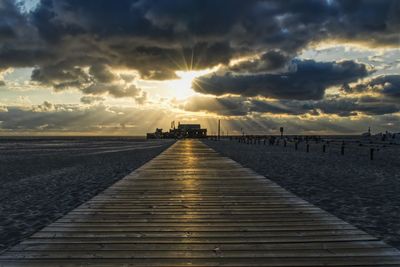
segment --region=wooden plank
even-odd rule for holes
[[[377,239],[367,234],[343,235],[311,236],[306,236],[260,237],[191,237],[189,232],[187,237],[170,237],[166,238],[156,237],[145,237],[145,235],[139,235],[135,238],[134,236],[124,237],[106,237],[102,236],[84,237],[61,237],[39,238],[31,237],[23,242],[28,243],[40,243],[44,244],[59,243],[102,243],[100,244],[125,243],[159,244],[163,243],[174,244],[179,244],[183,243],[190,244],[208,243],[213,244],[239,244],[244,243],[248,244],[255,243],[293,243],[316,242],[336,242],[340,241],[342,242],[365,241],[376,241]],[[3,255],[0,255],[0,260]]]
[[[127,243],[123,244],[117,243],[102,244],[82,243],[76,244],[72,243],[53,243],[49,244],[33,243],[27,243],[23,242],[19,245],[11,248],[11,251],[20,251],[27,250],[31,251],[50,250],[84,250],[86,249],[95,251],[102,250],[133,250],[137,251],[144,250],[176,251],[187,250],[214,250],[217,246],[214,244],[204,243],[190,244],[184,243],[171,245],[170,243],[159,244]],[[381,241],[355,241],[351,242],[314,242],[308,243],[302,242],[294,243],[277,243],[235,244],[218,244],[218,248],[222,251],[254,250],[301,250],[324,249],[333,251],[336,249],[357,249],[386,248],[390,248],[388,245]]]
[[[176,143],[163,153],[103,192],[17,245],[0,255],[0,266],[280,266],[400,266],[400,255],[399,251],[345,222],[293,195],[271,181],[259,175],[228,158],[223,157],[199,141],[185,140]]]
[[[67,232],[71,231],[90,232],[94,231],[98,232],[102,231],[103,232],[135,231],[146,232],[178,232],[182,231],[187,232],[234,232],[267,231],[309,231],[332,230],[344,229],[353,230],[357,228],[347,224],[331,225],[323,225],[279,226],[215,226],[211,227],[207,226],[156,226],[150,226],[146,225],[141,227],[136,225],[132,226],[123,226],[114,224],[97,226],[92,224],[88,225],[64,224],[53,225],[53,224],[41,230],[43,231],[54,232]]]
[[[296,237],[298,236],[305,237],[336,236],[365,235],[361,230],[346,230],[338,229],[336,230],[299,230],[291,231],[287,230],[267,231],[174,231],[130,231],[126,230],[106,231],[86,230],[82,231],[78,230],[70,231],[53,231],[43,230],[33,235],[32,237],[39,238],[46,238],[71,237],[75,238],[94,237],[104,237],[111,238],[115,237],[146,238],[158,238],[162,239],[167,238],[253,238]]]
[[[198,259],[192,258],[175,258],[171,259],[167,258],[155,259],[138,259],[134,257],[127,259],[116,259],[102,258],[93,253],[92,257],[88,259],[74,259],[69,257],[62,259],[50,259],[48,260],[39,258],[33,259],[21,259],[16,264],[15,259],[3,260],[3,266],[12,267],[26,266],[33,267],[45,267],[49,266],[53,267],[58,266],[62,267],[79,266],[90,266],[113,267],[117,266],[132,267],[155,267],[188,266],[195,267],[218,266],[227,266],[236,267],[240,266],[255,267],[264,267],[301,266],[305,267],[322,266],[342,266],[353,267],[357,266],[368,267],[376,267],[399,266],[400,262],[397,256],[380,256],[350,257],[312,257],[292,258],[284,257],[262,258],[249,258],[251,257],[237,258],[222,257],[214,258],[202,258]]]
[[[219,249],[195,251],[185,250],[181,251],[177,250],[173,251],[151,251],[139,250],[134,259],[148,259],[189,258],[193,259],[210,258],[218,258],[222,257],[227,258],[262,258],[266,259],[279,257],[294,258],[306,257],[310,258],[331,257],[337,258],[338,257],[389,256],[396,256],[399,252],[393,248],[383,247],[385,248],[351,249],[352,248],[330,250],[326,249],[298,250],[249,250],[243,249],[232,251],[222,251]],[[12,259],[24,252],[24,259],[34,259],[38,258],[45,259],[91,259],[95,254],[97,258],[120,259],[128,259],[132,258],[132,250],[114,250],[110,251],[102,250],[93,251],[79,250],[72,251],[52,250],[50,254],[45,251],[24,251],[10,251],[4,259]]]

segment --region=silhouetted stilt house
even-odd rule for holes
[[[157,128],[155,132],[153,133],[147,133],[147,138],[150,139],[168,139],[172,138],[176,139],[185,138],[206,138],[207,136],[207,129],[201,128],[201,124],[182,124],[178,123],[178,127],[176,129],[174,121],[171,124],[171,129],[167,132],[162,132],[162,129]]]

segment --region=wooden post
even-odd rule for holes
[[[218,136],[217,140],[220,140],[220,120],[218,120]]]
[[[295,149],[297,152],[298,148],[298,142],[295,142]]]
[[[287,141],[285,140],[284,140],[284,147],[288,146],[287,145]]]
[[[310,146],[307,142],[306,149],[307,154],[309,152],[309,148]]]
[[[370,148],[370,160],[373,160],[374,158],[374,148]]]
[[[342,144],[341,149],[341,155],[344,155],[344,144]]]
[[[325,153],[326,151],[326,145],[324,143],[322,147],[322,152]]]

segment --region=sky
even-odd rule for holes
[[[211,134],[216,132],[218,119],[222,120],[222,132],[232,134],[277,134],[282,126],[287,134],[360,134],[370,127],[374,133],[386,131],[400,132],[400,1],[394,0],[248,0],[30,0],[0,0],[0,135],[141,135],[159,128],[168,130],[172,121],[184,123],[201,123]]]

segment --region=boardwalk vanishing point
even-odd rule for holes
[[[288,192],[273,182],[228,158],[223,157],[198,140],[183,140],[177,142],[163,153],[87,202],[7,251],[0,256],[0,266],[195,266],[400,266],[400,254],[398,250]]]

